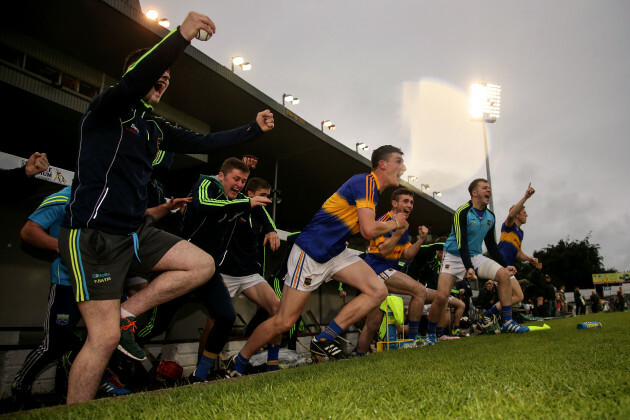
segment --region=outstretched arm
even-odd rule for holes
[[[542,269],[542,263],[539,262],[538,258],[532,257],[529,256],[520,250],[516,253],[516,258],[522,261],[530,263],[533,266],[538,269]]]
[[[513,206],[508,215],[504,224],[508,227],[510,227],[514,224],[516,216],[521,212],[525,203],[536,191],[531,187],[531,183],[530,182],[525,193],[522,199]]]
[[[163,140],[160,144],[160,148],[164,150],[183,153],[201,153],[206,154],[218,150],[244,143],[254,139],[271,130],[274,126],[274,120],[273,115],[269,110],[265,110],[258,113],[255,120],[244,126],[233,129],[203,135],[198,133],[173,126],[166,121],[160,118],[156,118],[153,120],[159,127],[164,134]]]
[[[150,208],[145,211],[145,215],[149,215],[154,218],[155,221],[157,221],[164,217],[170,212],[174,210],[179,210],[192,201],[192,197],[180,198],[175,198],[171,197],[170,201],[160,205]]]
[[[128,105],[145,97],[167,69],[171,67],[201,29],[212,35],[216,30],[215,25],[209,17],[190,11],[180,26],[172,31],[163,39],[137,61],[128,68],[119,83],[111,89],[106,90],[103,94],[96,97],[90,106],[92,111],[99,113],[103,113],[115,115]]]

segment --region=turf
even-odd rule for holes
[[[10,414],[12,417],[37,418],[240,418],[315,418],[319,419],[376,418],[392,419],[407,418],[487,418],[491,419],[536,418],[566,419],[570,418],[625,419],[630,417],[630,312],[588,315],[546,322],[552,329],[522,335],[506,334],[491,336],[484,335],[440,343],[435,346],[372,354],[367,357],[343,361],[322,363],[266,374],[103,400],[71,407],[57,407]],[[603,329],[576,330],[577,323],[584,321],[601,321]],[[538,321],[529,325],[543,325]]]

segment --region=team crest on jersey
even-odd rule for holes
[[[139,136],[139,131],[135,124],[131,123],[133,124],[129,125],[131,126],[126,128],[127,131],[136,136]]]
[[[312,281],[313,280],[309,277],[306,277],[304,281],[304,285],[307,287],[309,287],[311,285]]]
[[[489,220],[487,220],[487,226],[489,227],[491,225],[491,221]]]
[[[450,264],[445,264],[444,267],[444,269],[449,269],[450,268]]]
[[[474,220],[471,222],[473,227],[474,225],[475,227],[476,223]]]
[[[65,326],[69,324],[69,314],[59,314],[57,315],[56,324],[57,324],[61,326]]]

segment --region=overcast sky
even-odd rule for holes
[[[296,95],[302,102],[290,109],[318,128],[322,120],[329,119],[338,127],[330,136],[353,150],[357,142],[366,142],[372,149],[386,143],[403,148],[409,174],[420,178],[413,185],[429,184],[433,191],[442,191],[441,201],[454,209],[468,200],[467,183],[486,174],[482,124],[467,117],[470,84],[481,81],[502,85],[501,116],[495,124],[487,124],[495,214],[503,222],[510,206],[520,199],[530,181],[537,192],[527,203],[528,214],[523,249],[527,254],[565,238],[582,240],[590,231],[592,243],[600,244],[605,266],[630,271],[630,188],[630,144],[627,139],[630,114],[630,4],[627,0],[483,1],[329,1],[260,1],[140,0],[144,11],[153,7],[177,26],[190,9],[206,14],[217,24],[217,34],[207,42],[193,41],[194,46],[227,67],[232,56],[241,55],[254,66],[250,72],[237,71],[239,76],[280,103],[283,93]]]

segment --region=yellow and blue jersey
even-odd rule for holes
[[[319,263],[324,263],[342,252],[346,246],[346,241],[350,236],[359,232],[358,209],[363,208],[375,209],[380,195],[378,181],[374,173],[356,175],[352,177],[337,190],[333,195],[329,197],[310,222],[297,238],[296,243],[311,258]]]
[[[369,249],[365,261],[378,275],[390,268],[397,269],[399,261],[402,257],[402,253],[411,246],[410,239],[408,231],[405,231],[395,246],[394,250],[384,258],[379,253],[379,245],[392,236],[395,230],[392,230],[384,235],[370,241]],[[386,222],[394,219],[390,213],[388,212],[377,221],[382,222]]]
[[[515,222],[511,227],[507,227],[505,223],[503,223],[501,229],[501,234],[498,248],[508,264],[513,266],[517,253],[520,251],[524,233]]]

